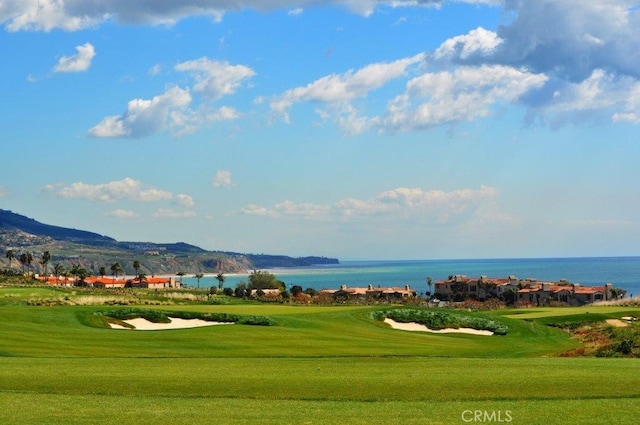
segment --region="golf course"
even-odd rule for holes
[[[448,310],[447,314],[500,325],[506,335],[441,334],[393,329],[380,317],[404,306],[296,305],[236,300],[230,297],[169,297],[150,290],[134,290],[122,296],[71,289],[21,286],[0,286],[0,424],[15,424],[448,424],[500,422],[518,424],[636,424],[640,415],[640,360],[632,357],[565,356],[586,344],[555,324],[598,323],[628,317],[640,317],[640,307],[603,307],[504,309],[488,311]],[[167,317],[225,317],[229,325],[166,330],[114,329],[109,325],[124,322],[123,309],[130,317],[156,311]]]

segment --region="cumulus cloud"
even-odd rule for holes
[[[205,16],[219,22],[225,13],[246,9],[263,10],[288,9],[294,12],[306,7],[328,5],[343,6],[356,13],[366,16],[371,15],[378,6],[411,7],[419,5],[439,5],[446,0],[333,0],[321,1],[299,0],[238,0],[231,2],[227,0],[196,0],[166,1],[112,1],[90,0],[0,0],[0,21],[11,31],[29,30],[34,31],[49,31],[57,28],[69,31],[75,31],[109,21],[138,25],[144,24],[159,25],[171,25],[184,18],[195,16]],[[498,0],[456,0],[471,3],[493,4]]]
[[[86,43],[76,47],[77,54],[70,56],[64,56],[60,58],[53,70],[57,73],[84,72],[90,68],[92,60],[96,55],[94,46],[90,43]]]
[[[424,60],[425,54],[421,54],[387,63],[376,63],[368,65],[358,70],[351,70],[341,74],[332,74],[314,81],[305,86],[291,89],[273,99],[270,104],[271,110],[282,116],[285,122],[289,122],[288,110],[296,103],[303,102],[313,102],[330,105],[346,123],[352,123],[355,119],[360,119],[349,103],[355,99],[365,97],[372,91],[378,89],[390,81],[405,75],[409,67]]]
[[[175,66],[175,70],[189,73],[195,82],[191,88],[186,89],[175,86],[168,89],[163,93],[150,99],[134,99],[129,102],[123,115],[113,115],[105,117],[102,121],[89,130],[88,134],[93,137],[104,138],[135,138],[148,136],[155,133],[167,130],[177,137],[196,131],[206,123],[233,120],[240,117],[240,113],[233,107],[225,106],[214,108],[207,103],[236,92],[243,82],[256,74],[251,68],[241,65],[232,65],[226,62],[215,61],[204,57],[196,60],[183,62]],[[195,105],[192,93],[199,96],[205,101]]]
[[[69,185],[60,187],[52,185],[47,186],[47,190],[54,190],[59,197],[66,199],[83,199],[92,201],[107,202],[112,202],[123,199],[144,202],[151,202],[171,199],[173,196],[170,192],[151,187],[131,178],[128,177],[121,180],[98,184],[91,184],[80,182],[76,182]]]
[[[179,205],[183,207],[192,208],[195,204],[195,203],[192,197],[188,195],[184,194],[179,194],[177,195],[176,196],[176,200]]]
[[[487,56],[494,52],[495,50],[503,41],[495,32],[486,30],[480,26],[465,35],[456,36],[445,41],[435,52],[433,56],[437,60],[458,58],[466,60],[474,56]]]
[[[213,178],[211,182],[214,187],[229,187],[233,185],[232,177],[232,173],[228,171],[224,170],[218,170]]]
[[[89,130],[89,134],[94,137],[143,137],[167,128],[177,129],[184,121],[172,113],[176,111],[182,111],[193,101],[189,91],[174,86],[162,94],[150,99],[135,99],[130,101],[124,114],[117,116],[109,116],[105,118],[98,124]]]
[[[255,75],[255,71],[248,67],[243,65],[232,65],[226,62],[212,60],[204,57],[194,60],[180,63],[175,66],[176,71],[190,72],[195,81],[193,88],[193,92],[211,100],[217,100],[223,96],[235,93],[244,81]]]
[[[439,190],[425,191],[420,188],[398,188],[380,193],[370,199],[346,198],[331,204],[298,203],[288,200],[279,203],[270,208],[253,204],[247,205],[241,210],[241,214],[265,216],[275,218],[288,217],[302,219],[345,221],[355,220],[371,217],[382,219],[418,218],[436,223],[447,223],[474,211],[485,202],[497,197],[498,191],[494,187],[482,186],[477,189],[463,189],[447,192]]]
[[[115,210],[108,212],[106,215],[113,217],[122,219],[126,219],[138,217],[138,215],[134,212],[130,210],[119,209],[115,209]]]
[[[405,92],[391,101],[382,124],[383,128],[390,131],[402,131],[425,128],[455,122],[470,121],[489,114],[491,106],[496,103],[509,103],[517,101],[519,97],[532,89],[541,87],[548,79],[545,75],[528,73],[526,70],[497,65],[490,66],[486,65],[477,67],[461,67],[455,70],[424,74],[413,79],[407,83]]]

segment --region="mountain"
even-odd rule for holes
[[[95,233],[79,230],[44,224],[39,222],[34,219],[5,210],[0,209],[0,228],[9,230],[16,229],[26,233],[38,236],[47,236],[60,241],[66,241],[91,245],[98,245],[102,244],[107,245],[115,243],[115,239]]]
[[[126,274],[134,274],[133,261],[139,261],[141,272],[149,275],[160,274],[170,274],[182,271],[187,274],[199,272],[210,273],[239,273],[254,269],[282,267],[304,267],[319,264],[339,264],[337,259],[321,257],[304,257],[296,258],[282,255],[250,254],[222,251],[210,251],[183,242],[171,243],[135,242],[118,241],[110,237],[91,232],[40,223],[34,219],[5,210],[0,209],[0,246],[3,250],[12,249],[17,252],[27,250],[36,258],[45,251],[49,251],[52,256],[51,264],[60,263],[67,269],[78,265],[96,274],[102,266],[108,268],[116,261],[120,263]],[[5,256],[0,255],[0,266],[11,266]]]

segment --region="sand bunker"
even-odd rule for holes
[[[618,319],[607,319],[606,322],[609,325],[616,327],[626,327],[630,325],[628,323]]]
[[[180,329],[184,329],[198,327],[234,324],[231,322],[219,322],[207,321],[199,319],[188,319],[174,318],[170,317],[171,323],[157,323],[151,322],[143,318],[138,318],[122,321],[135,327],[135,330],[159,330]],[[113,323],[109,323],[112,329],[132,329]]]
[[[417,331],[435,333],[460,333],[476,335],[489,336],[495,334],[491,331],[485,330],[478,330],[470,328],[448,328],[439,330],[435,330],[431,329],[424,325],[413,322],[405,323],[400,323],[388,318],[385,318],[384,322],[390,325],[394,329],[404,330],[409,331]]]

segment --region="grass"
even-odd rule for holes
[[[393,330],[381,322],[371,319],[371,312],[383,307],[340,306],[332,307],[247,304],[208,305],[188,303],[182,305],[140,306],[145,309],[203,314],[210,313],[269,317],[274,326],[233,326],[147,332],[106,329],[99,320],[88,324],[85,319],[97,312],[116,311],[119,306],[26,306],[31,297],[49,295],[30,292],[31,288],[0,288],[0,301],[6,293],[16,293],[9,302],[0,302],[0,424],[79,424],[214,423],[236,424],[253,423],[364,424],[375,423],[420,424],[460,424],[464,411],[508,412],[514,424],[604,423],[635,424],[640,413],[640,363],[636,358],[563,358],[558,355],[581,345],[566,332],[544,323],[612,318],[627,315],[640,316],[640,308],[610,307],[563,309],[506,310],[481,313],[457,313],[491,320],[509,327],[508,335],[491,337],[454,334],[438,335]]]

